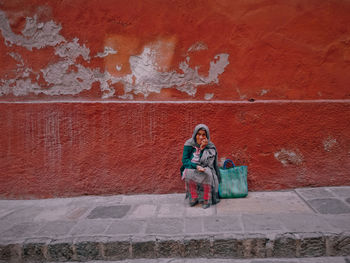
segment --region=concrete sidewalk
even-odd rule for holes
[[[6,262],[37,261],[63,261],[118,260],[144,258],[231,258],[243,259],[264,258],[344,257],[350,255],[350,185],[340,187],[308,188],[274,192],[250,192],[246,199],[224,199],[217,205],[203,210],[201,206],[189,207],[188,200],[184,200],[184,194],[154,195],[86,196],[82,197],[38,200],[0,200],[0,261]]]

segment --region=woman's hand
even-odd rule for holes
[[[197,166],[197,170],[201,172],[204,172],[206,170],[204,168],[198,165]]]
[[[208,144],[208,140],[209,139],[205,138],[201,141],[200,149],[203,150]]]

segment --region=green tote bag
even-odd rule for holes
[[[247,172],[247,166],[235,166],[232,160],[226,159],[222,168],[220,166],[221,182],[219,185],[219,194],[220,198],[240,198],[245,197],[248,195]],[[233,167],[227,168],[227,163],[231,163]]]

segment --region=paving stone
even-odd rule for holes
[[[160,258],[171,258],[182,257],[184,253],[184,245],[182,241],[182,239],[175,239],[167,240],[169,239],[163,240],[165,239],[161,239],[157,241],[157,257]]]
[[[244,231],[252,232],[263,231],[268,231],[279,230],[279,231],[283,230],[283,227],[278,217],[273,214],[269,215],[258,214],[254,215],[250,214],[246,214],[242,215],[242,220],[244,227]]]
[[[164,217],[174,217],[176,218],[183,217],[185,213],[185,208],[183,204],[179,203],[180,204],[172,203],[170,204],[161,204],[157,216],[161,218]]]
[[[124,197],[123,195],[122,203],[125,204],[135,205],[136,204],[140,205],[141,204],[154,204],[155,202],[155,198],[157,198],[157,195],[125,195]]]
[[[350,213],[350,207],[341,201],[337,199],[331,198],[327,198],[323,199],[314,199],[307,202],[316,210],[320,213],[323,214],[339,214]]]
[[[350,233],[348,232],[338,235],[334,235],[334,236],[327,237],[328,244],[330,248],[330,255],[333,256],[346,256],[350,255]]]
[[[3,260],[9,262],[12,256],[12,249],[14,245],[1,245],[0,243],[0,260]]]
[[[63,241],[54,241],[49,244],[48,245],[48,256],[51,261],[64,261],[62,262],[68,261],[73,259],[74,254],[72,241],[69,240],[65,241],[61,240]]]
[[[279,217],[282,224],[288,231],[293,232],[316,232],[331,231],[335,231],[336,229],[327,222],[328,221],[319,216],[321,215],[313,214],[281,214],[277,216]]]
[[[90,219],[112,218],[123,218],[127,213],[130,210],[131,206],[129,205],[119,205],[117,206],[99,206],[92,210],[92,211],[88,216],[87,218]]]
[[[36,232],[40,229],[40,224],[36,223],[23,223],[15,225],[8,230],[4,232],[1,234],[1,238],[10,238],[10,239],[26,237],[30,237]]]
[[[141,239],[143,238],[139,239],[133,239],[132,242],[132,257],[135,258],[155,258],[157,257],[156,246],[156,242],[155,238],[151,240],[147,239]]]
[[[163,194],[159,195],[156,195],[154,199],[154,202],[157,204],[179,204],[183,206],[185,202],[188,202],[188,199],[185,199],[185,194]]]
[[[350,214],[342,214],[340,215],[325,215],[323,216],[323,220],[327,221],[327,223],[336,229],[340,230],[341,231],[350,231]],[[327,231],[326,229],[323,231]]]
[[[109,235],[111,234],[114,235],[118,235],[135,234],[142,233],[140,232],[144,229],[145,221],[141,220],[122,220],[120,221],[116,221],[112,223],[106,231],[105,233]]]
[[[98,260],[103,259],[102,255],[100,252],[100,245],[98,242],[90,241],[81,241],[83,242],[79,242],[75,243],[75,248],[76,256],[79,261],[88,260]]]
[[[349,262],[347,262],[344,257],[316,257],[312,258],[301,258],[299,259],[299,263],[350,263],[350,259]]]
[[[267,210],[270,213],[290,213],[294,212],[299,213],[307,213],[305,212],[314,213],[295,192],[289,191],[284,192],[255,192],[249,193],[246,198],[232,199],[222,199],[220,203],[217,206],[217,216],[231,215],[235,215],[238,213],[246,213],[261,214],[266,213]]]
[[[300,244],[300,250],[299,252],[301,257],[317,257],[326,256],[326,241],[325,237],[317,235],[309,235],[311,234],[305,235],[305,234],[301,237]]]
[[[129,240],[125,239],[123,240],[108,240],[107,242],[103,242],[103,253],[104,257],[108,260],[119,260],[131,258],[131,243]]]
[[[146,234],[165,234],[169,235],[176,234],[182,234],[184,231],[184,221],[183,219],[173,218],[166,218],[162,219],[156,218],[147,223],[146,230]]]
[[[26,261],[31,262],[41,262],[46,261],[47,257],[45,251],[47,247],[48,242],[42,241],[43,242],[37,241],[27,241],[23,246],[22,258]]]
[[[337,196],[344,198],[348,198],[349,197],[350,199],[350,186],[346,187],[329,187],[328,189]]]
[[[143,218],[147,218],[155,216],[156,211],[157,207],[156,205],[150,204],[141,204],[143,205],[138,205],[129,215],[130,218],[139,218],[137,219]]]
[[[243,231],[240,217],[238,216],[233,216],[229,217],[207,217],[203,219],[204,231],[211,232],[219,232],[217,233],[224,232],[241,232]]]
[[[207,216],[211,216],[215,215],[216,211],[216,210],[215,206],[210,206],[209,208],[205,209],[202,208],[200,204],[196,205],[198,206],[192,207],[186,206],[185,209],[185,216],[188,217],[192,217]]]
[[[277,235],[274,240],[273,244],[272,255],[274,257],[279,257],[283,258],[284,257],[291,258],[295,258],[296,256],[297,246],[297,242],[295,236],[289,234],[286,234],[282,235]]]
[[[22,207],[18,209],[11,209],[14,211],[1,218],[2,223],[3,222],[7,222],[10,224],[14,224],[29,223],[33,222],[35,218],[41,211],[41,209],[37,207]]]
[[[103,219],[100,220],[96,219],[94,220],[83,220],[78,222],[71,230],[69,234],[73,236],[92,236],[102,234],[106,231],[106,229],[115,221]]]
[[[295,189],[295,191],[305,199],[309,200],[310,199],[330,198],[335,197],[335,196],[332,192],[325,188],[301,188],[299,189]]]
[[[213,251],[214,257],[231,258],[242,258],[244,255],[244,250],[243,239],[239,239],[233,238],[235,239],[229,238],[215,238],[213,242]]]
[[[184,239],[184,256],[192,258],[197,257],[205,258],[211,256],[211,248],[210,239],[200,238],[197,239],[193,238],[191,239]]]
[[[68,220],[68,217],[71,212],[73,208],[66,205],[59,206],[55,205],[56,206],[49,206],[41,207],[39,212],[37,214],[34,219],[34,221],[38,222],[53,221],[64,221]]]
[[[196,218],[195,217],[191,218],[185,218],[184,222],[185,224],[185,232],[186,234],[195,233],[199,233],[203,232],[203,219],[200,217]]]
[[[67,235],[76,223],[75,222],[65,221],[53,221],[55,222],[51,222],[45,223],[43,227],[41,227],[39,231],[35,233],[35,236],[48,237],[56,237],[63,236]]]
[[[249,263],[299,263],[299,260],[295,259],[255,259],[257,260],[253,260]]]
[[[72,220],[77,220],[83,217],[85,214],[89,209],[88,207],[79,207],[75,209],[74,209],[67,214],[67,219]]]

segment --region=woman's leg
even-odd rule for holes
[[[211,197],[211,185],[207,184],[203,184],[203,200],[204,198],[203,208],[208,208],[210,206],[211,202],[210,203]]]
[[[197,184],[192,180],[189,180],[188,183],[189,190],[191,197],[192,200],[197,200],[198,198],[197,188]]]

